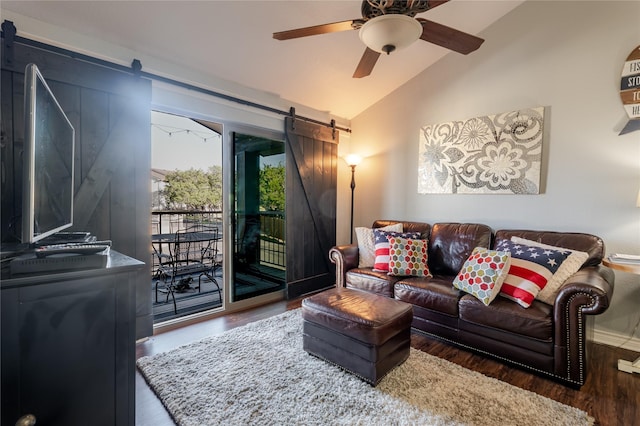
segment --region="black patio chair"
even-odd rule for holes
[[[217,244],[220,238],[217,227],[200,224],[193,224],[179,230],[173,234],[172,240],[168,242],[169,251],[168,258],[166,254],[155,252],[159,259],[160,264],[157,270],[155,283],[156,303],[158,299],[158,292],[166,293],[166,302],[172,297],[175,313],[177,314],[176,292],[183,292],[192,288],[191,284],[194,280],[194,276],[198,275],[198,292],[200,292],[204,277],[214,283],[221,298],[222,291],[219,283],[215,277],[215,269],[221,265],[221,259],[218,255]]]

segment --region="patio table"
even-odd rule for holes
[[[156,286],[156,302],[158,297],[158,290],[167,293],[167,302],[170,295],[174,304],[174,310],[177,311],[174,292],[180,292],[190,288],[191,275],[199,273],[198,284],[199,290],[203,275],[209,280],[214,282],[220,291],[220,287],[214,275],[215,268],[219,266],[218,251],[215,245],[223,238],[217,228],[205,229],[199,227],[193,231],[186,230],[173,233],[156,234],[152,235],[152,243],[154,254],[159,260],[159,266],[155,273],[157,277]],[[169,245],[169,255],[162,252],[163,245]],[[162,279],[165,284],[165,289],[159,289],[158,285]],[[177,277],[188,277],[184,280]]]

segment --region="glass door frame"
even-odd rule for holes
[[[243,309],[275,301],[286,299],[286,282],[284,289],[238,301],[233,301],[233,285],[234,269],[232,256],[235,251],[234,230],[233,224],[235,212],[234,203],[234,196],[235,192],[234,185],[235,157],[233,134],[238,133],[268,139],[281,141],[285,142],[285,133],[253,126],[235,123],[228,123],[223,126],[223,229],[223,235],[228,236],[224,241],[223,271],[224,283],[224,302],[223,306],[225,310],[232,311]],[[285,171],[287,166],[285,160]]]
[[[223,236],[225,241],[223,247],[223,307],[162,323],[153,325],[154,334],[178,328],[184,323],[209,319],[268,303],[286,299],[286,288],[281,292],[268,294],[237,302],[231,300],[230,294],[232,270],[233,266],[228,254],[233,252],[233,242],[224,237],[232,232],[231,212],[228,207],[233,194],[232,168],[234,161],[231,132],[250,133],[272,139],[285,140],[283,116],[257,111],[252,108],[230,103],[206,94],[172,84],[153,80],[151,109],[162,112],[179,115],[221,124],[222,128],[223,166]],[[151,303],[151,292],[149,292],[149,303]]]

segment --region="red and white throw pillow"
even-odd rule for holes
[[[589,257],[588,253],[561,247],[553,246],[514,236],[510,238],[512,242],[533,246],[541,247],[570,253],[568,257],[557,270],[544,288],[537,294],[536,299],[553,306],[555,302],[555,299],[565,281],[572,275],[579,270]]]
[[[547,284],[553,275],[567,258],[570,253],[566,251],[561,251],[515,243],[508,240],[502,240],[495,248],[500,251],[508,251],[511,255],[511,261],[508,274],[501,287],[500,295],[516,302],[527,309],[534,300],[536,296]]]
[[[383,231],[378,229],[374,229],[375,259],[373,270],[380,272],[389,272],[389,252],[390,244],[388,238],[390,236],[396,237],[417,239],[421,236],[419,232],[412,232],[404,233],[387,231]]]
[[[356,227],[355,230],[359,252],[359,257],[358,268],[366,268],[373,267],[375,260],[375,247],[373,229],[364,227]],[[396,223],[398,224],[389,225],[378,229],[386,231],[403,232],[403,223]]]

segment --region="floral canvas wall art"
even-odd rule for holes
[[[425,126],[420,129],[420,141],[418,165],[418,193],[425,194],[443,193],[526,194],[538,194],[540,190],[540,182],[544,121],[544,106],[493,115],[473,118],[466,120]]]

